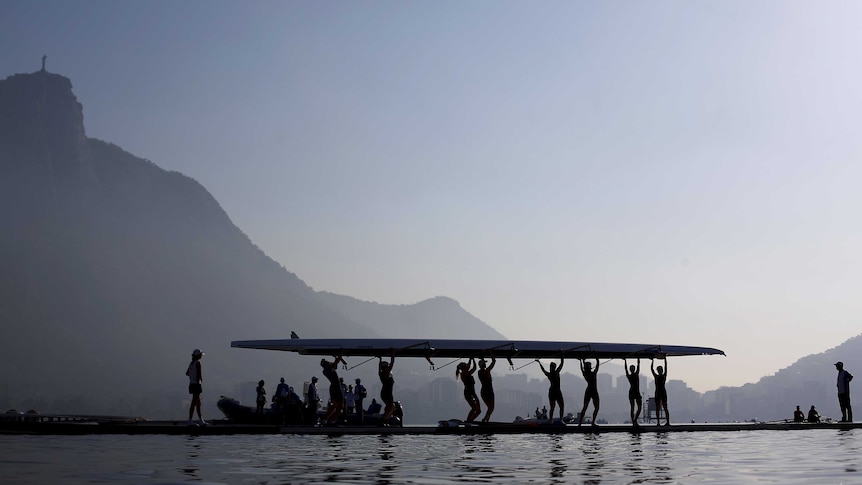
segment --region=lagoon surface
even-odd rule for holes
[[[298,484],[329,483],[372,484],[555,483],[693,483],[862,484],[862,430],[803,430],[799,431],[768,431],[653,433],[638,435],[625,433],[544,435],[540,434],[465,436],[441,435],[339,436],[253,435],[231,436],[120,436],[98,435],[76,436],[0,436],[0,484],[173,484],[193,482],[200,484]]]

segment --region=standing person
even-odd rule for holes
[[[491,364],[486,367],[486,362],[483,358],[479,362],[478,378],[481,384],[480,394],[486,406],[486,413],[482,420],[485,423],[489,422],[490,417],[494,410],[495,404],[495,397],[492,380],[491,370],[494,368],[496,360],[492,353],[491,358]]]
[[[381,421],[381,425],[388,426],[388,421],[394,410],[394,398],[393,394],[394,382],[394,378],[392,372],[394,365],[394,352],[392,352],[390,362],[384,362],[380,356],[379,358],[378,375],[382,385],[381,398],[385,405],[384,412]]]
[[[347,415],[354,414],[355,406],[355,393],[354,389],[352,385],[349,385],[345,394],[345,407]]]
[[[260,380],[256,389],[256,410],[257,414],[262,415],[264,406],[266,402],[266,391],[264,387],[265,382],[264,380]]]
[[[594,407],[591,425],[596,426],[597,415],[600,407],[600,400],[597,383],[597,376],[600,364],[599,360],[595,358],[596,364],[593,370],[591,363],[581,359],[579,362],[581,373],[587,384],[584,395],[582,409],[579,415],[578,427],[582,424],[588,405],[592,401]]]
[[[481,409],[478,396],[476,395],[474,373],[476,369],[476,364],[474,359],[470,357],[469,364],[462,362],[457,365],[456,370],[456,380],[460,379],[464,386],[464,397],[470,407],[466,422],[473,422],[477,416],[481,413]]]
[[[843,362],[839,361],[834,364],[838,372],[837,381],[838,398],[842,416],[841,422],[853,422],[851,403],[850,400],[850,381],[854,378],[851,374],[843,368]]]
[[[555,363],[551,363],[549,371],[546,371],[541,362],[537,360],[539,362],[541,371],[546,375],[550,382],[550,385],[548,395],[550,406],[550,411],[547,417],[552,423],[553,419],[554,409],[557,403],[559,403],[560,419],[562,423],[564,412],[564,399],[561,391],[560,374],[564,364],[564,360],[562,357],[559,366]]]
[[[639,389],[640,381],[639,377],[640,367],[640,360],[638,357],[637,362],[637,366],[633,365],[627,367],[627,362],[624,358],[624,367],[626,371],[626,376],[630,384],[630,387],[628,395],[630,406],[631,421],[634,427],[639,426],[638,420],[642,410],[642,396]],[[635,413],[635,403],[637,406],[637,410]]]
[[[361,383],[361,379],[356,377],[355,381],[354,394],[354,398],[358,420],[359,424],[363,422],[364,416],[363,400],[367,395],[367,391],[365,387]]]
[[[282,376],[273,397],[276,404],[276,418],[281,425],[286,421],[286,417],[288,406],[288,401],[289,387],[285,382],[285,380]]]
[[[344,405],[344,396],[341,385],[341,382],[337,373],[337,365],[340,363],[346,363],[340,354],[331,362],[321,358],[320,364],[324,375],[330,382],[329,393],[329,405],[327,411],[322,420],[323,424],[332,424],[339,418]]]
[[[192,359],[187,369],[186,374],[189,378],[189,383],[188,390],[192,397],[189,409],[188,418],[188,425],[194,424],[192,418],[196,409],[200,426],[209,424],[203,420],[201,412],[202,376],[202,368],[200,360],[204,354],[200,349],[195,349],[192,353]]]
[[[666,386],[667,376],[667,359],[664,357],[665,367],[659,366],[657,368],[657,373],[654,365],[654,361],[651,357],[651,371],[655,380],[655,396],[654,400],[656,405],[657,415],[659,410],[663,408],[666,421],[665,425],[670,426],[670,420],[668,407]],[[656,418],[659,425],[660,425],[660,419]]]
[[[307,390],[306,397],[306,424],[315,425],[317,418],[317,412],[320,399],[317,385],[318,377],[313,376]]]

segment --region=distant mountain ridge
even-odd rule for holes
[[[72,92],[70,79],[42,71],[13,75],[0,82],[0,223],[0,316],[5,334],[0,346],[5,365],[0,367],[0,406],[76,412],[183,416],[186,397],[184,370],[193,347],[206,351],[204,386],[209,405],[221,391],[230,395],[239,382],[282,376],[298,381],[315,369],[316,363],[279,353],[230,349],[230,340],[287,337],[292,330],[306,337],[363,337],[390,336],[455,337],[454,330],[476,338],[501,338],[500,334],[445,297],[409,305],[382,305],[315,291],[260,250],[233,223],[211,194],[192,178],[131,155],[115,145],[85,136],[82,107]]]

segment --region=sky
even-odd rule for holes
[[[669,374],[701,392],[756,381],[810,354],[823,352],[860,333],[862,270],[862,189],[862,88],[862,3],[850,1],[655,1],[651,2],[493,1],[81,1],[5,0],[0,3],[0,77],[38,70],[44,53],[48,71],[68,76],[83,107],[87,135],[115,144],[166,169],[182,172],[201,182],[256,245],[315,289],[387,304],[408,304],[441,295],[456,299],[463,308],[512,339],[624,342],[706,346],[725,350],[727,357],[683,357],[669,365]]]

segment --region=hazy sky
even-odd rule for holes
[[[381,2],[361,1],[4,1],[0,2],[0,76],[36,71],[46,53],[48,70],[69,77],[83,106],[87,133],[201,182],[257,245],[314,288],[384,303],[411,303],[444,294],[510,338],[609,341],[713,346],[727,351],[728,357],[685,357],[670,362],[670,378],[682,378],[699,391],[757,381],[804,356],[831,348],[860,332],[862,272],[862,135],[862,3],[850,1],[545,2],[473,1]],[[826,368],[823,379],[834,379],[834,368]]]

